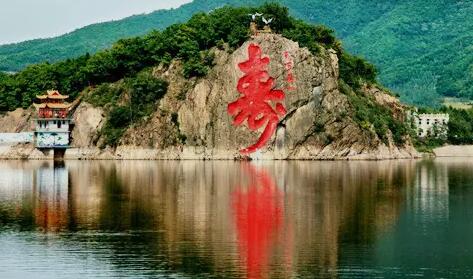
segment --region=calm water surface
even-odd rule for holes
[[[16,161],[0,162],[0,278],[223,278],[473,278],[473,159],[444,159],[431,161],[332,162],[156,162],[152,161],[96,162],[68,161],[64,164],[55,166],[48,162]]]

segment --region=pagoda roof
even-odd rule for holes
[[[42,103],[40,104],[34,104],[35,107],[39,109],[42,108],[60,109],[66,109],[70,107],[72,105],[68,103]]]
[[[49,90],[48,89],[47,94],[43,95],[37,95],[36,97],[41,100],[50,99],[58,99],[63,100],[68,98],[69,97],[68,95],[64,95],[60,94],[60,92],[56,90]]]

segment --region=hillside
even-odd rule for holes
[[[300,1],[278,0],[289,8],[292,15],[313,23],[321,23],[333,28],[344,43],[345,48],[354,53],[363,56],[376,65],[380,72],[379,79],[387,86],[400,94],[403,101],[420,105],[436,105],[441,97],[452,96],[469,99],[473,99],[473,76],[470,71],[473,60],[471,42],[473,38],[473,21],[471,15],[473,11],[473,1],[449,1],[437,0],[433,1],[407,0],[362,1],[348,0],[341,5],[335,0],[316,0]],[[134,16],[123,20],[93,25],[56,38],[30,41],[13,45],[0,46],[0,70],[17,71],[27,65],[47,60],[52,62],[89,53],[93,53],[100,49],[110,47],[112,43],[121,38],[130,37],[144,34],[155,28],[161,29],[175,22],[183,22],[199,11],[208,11],[226,4],[237,5],[257,5],[265,1],[223,0],[196,0],[177,9],[156,12],[146,15]]]
[[[222,5],[213,1],[196,1],[175,9],[154,11],[153,13],[133,16],[124,19],[90,25],[64,35],[53,38],[41,39],[34,40],[13,44],[4,45],[0,46],[0,71],[11,71],[16,72],[29,65],[46,61],[51,62],[55,62],[83,55],[87,53],[94,53],[100,50],[111,47],[111,45],[120,39],[138,36],[146,34],[155,29],[163,29],[177,22],[185,22],[195,13],[201,11],[209,11]],[[244,3],[245,1],[234,1]]]
[[[404,108],[399,101],[376,83],[376,73],[373,66],[345,51],[329,29],[322,26],[308,24],[290,17],[284,7],[268,4],[258,8],[220,8],[208,14],[197,14],[184,24],[174,25],[161,32],[155,31],[143,37],[119,41],[112,48],[95,54],[53,64],[43,64],[28,68],[14,76],[4,76],[2,96],[21,97],[21,103],[28,107],[35,93],[49,86],[54,86],[74,97],[81,95],[82,104],[75,110],[72,148],[66,154],[67,158],[188,159],[241,159],[246,157],[269,159],[379,159],[416,157],[417,153],[413,147]],[[4,157],[43,158],[40,152],[29,146],[5,150]],[[261,11],[276,20],[269,31],[260,18],[250,25],[249,12]],[[21,115],[23,124],[31,115],[31,111],[19,109],[4,116],[6,121]],[[25,125],[8,125],[18,131],[26,129]],[[14,95],[24,89],[26,94]],[[257,34],[253,30],[265,28]]]

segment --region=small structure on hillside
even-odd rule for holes
[[[449,114],[419,114],[414,116],[414,122],[417,129],[417,134],[419,138],[432,137],[442,137],[447,136],[448,130]]]
[[[260,33],[272,33],[272,31],[270,27],[270,25],[274,19],[273,18],[267,19],[260,13],[256,13],[254,14],[249,14],[250,17],[251,15],[252,20],[250,23],[250,30],[252,37],[254,37],[258,35]],[[265,25],[261,31],[260,28],[259,30],[257,21],[258,17],[261,17]]]
[[[264,17],[262,17],[262,19],[265,25],[262,31],[260,32],[267,33],[272,33],[272,28],[271,30],[270,24],[272,23],[273,19],[274,18],[267,19]]]
[[[253,14],[249,14],[249,15],[251,18],[252,19],[250,23],[250,30],[252,37],[254,37],[258,35],[258,29],[257,18],[263,15],[260,13],[255,13]]]
[[[56,90],[50,90],[44,95],[40,95],[36,96],[39,101],[40,102],[33,105],[37,108],[37,117],[35,120],[35,144],[38,149],[53,149],[55,158],[64,154],[66,148],[68,148],[70,143],[70,133],[71,119],[69,116],[69,109],[72,105],[64,101],[69,97],[61,94]]]

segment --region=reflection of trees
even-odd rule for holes
[[[286,165],[274,167],[274,173],[286,173],[284,188],[286,192],[286,215],[293,216],[294,230],[294,266],[299,267],[298,274],[306,275],[317,274],[323,277],[336,277],[336,270],[343,255],[342,247],[373,242],[376,234],[389,229],[395,222],[400,210],[402,188],[411,181],[413,174],[413,166],[410,162],[388,161],[381,162],[291,162]]]
[[[2,164],[2,182],[0,191],[4,197],[17,197],[17,200],[5,200],[1,201],[0,214],[0,223],[23,230],[28,230],[37,229],[45,231],[56,231],[61,230],[67,227],[68,219],[68,171],[62,166],[47,162],[36,162],[32,163],[18,162],[11,162]],[[12,211],[1,211],[5,208],[9,208]]]
[[[66,204],[58,206],[52,202],[48,209],[66,217],[66,223],[60,223],[63,229],[88,233],[72,244],[87,251],[97,251],[99,257],[123,271],[139,268],[151,275],[177,273],[203,276],[207,273],[222,277],[245,276],[250,255],[244,255],[252,244],[259,262],[254,268],[261,270],[260,277],[288,277],[290,272],[302,276],[336,277],[336,270],[343,258],[343,249],[351,245],[372,243],[380,232],[388,230],[397,220],[406,184],[412,183],[415,164],[408,161],[361,162],[261,162],[248,169],[248,163],[230,162],[194,162],[190,161],[174,162],[133,161],[113,162],[89,162],[71,161],[66,164],[69,176]],[[24,220],[35,220],[33,194],[39,191],[28,188],[29,180],[24,180],[25,188],[19,200],[21,216],[12,217],[14,210],[0,208],[0,222],[10,223],[11,219]],[[280,220],[259,229],[273,235],[250,235],[249,231],[242,230],[242,224],[251,224],[250,218],[266,217]],[[253,215],[236,222],[234,212],[238,216],[254,202],[270,210],[261,214],[257,204]],[[279,270],[272,270],[276,265]]]
[[[406,195],[405,199],[404,213],[397,226],[377,247],[376,252],[372,256],[379,266],[399,266],[407,273],[416,274],[425,278],[450,278],[454,277],[463,278],[471,277],[468,267],[473,265],[470,248],[473,238],[470,233],[473,229],[470,209],[473,198],[472,182],[473,178],[473,161],[469,158],[439,158],[434,160],[425,160],[416,162],[414,180],[404,191]]]

